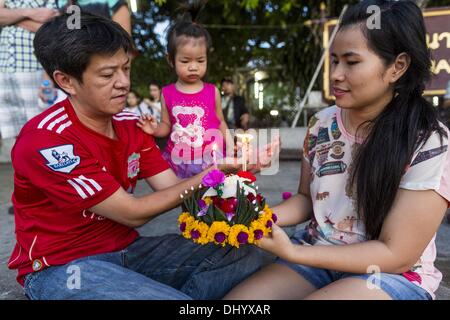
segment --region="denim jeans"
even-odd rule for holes
[[[94,299],[99,300],[108,299],[132,300],[207,299],[220,299],[237,284],[262,267],[262,263],[268,262],[267,254],[255,246],[249,245],[243,246],[239,249],[228,246],[222,247],[211,244],[200,246],[176,234],[170,234],[158,237],[141,237],[125,249],[121,251],[85,257],[73,261],[63,266],[52,266],[38,272],[27,275],[25,279],[24,289],[28,298],[40,300],[67,299]]]
[[[405,277],[399,274],[379,273],[377,274],[376,281],[372,274],[361,274],[349,273],[307,266],[294,263],[279,258],[275,261],[277,263],[286,265],[298,273],[302,277],[313,285],[315,288],[320,289],[338,280],[346,278],[356,278],[361,279],[369,283],[377,282],[376,286],[385,292],[394,300],[431,300],[432,298],[430,294],[422,288],[406,279]],[[297,230],[291,238],[291,241],[296,244],[303,242],[310,243],[308,231],[304,230]]]

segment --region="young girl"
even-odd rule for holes
[[[437,119],[434,109],[422,96],[425,84],[429,77],[430,58],[425,39],[426,34],[421,10],[411,1],[365,1],[348,9],[332,48],[333,66],[331,77],[337,104],[312,116],[304,146],[301,177],[298,194],[273,209],[279,216],[278,226],[274,226],[271,236],[263,239],[259,246],[279,257],[277,261],[254,275],[231,291],[226,298],[238,299],[432,299],[443,275],[433,266],[436,255],[435,236],[450,201],[450,154],[448,150],[448,131]],[[369,5],[377,5],[381,10],[381,28],[368,28]],[[305,222],[312,219],[305,230],[297,230],[291,240],[280,227]]]
[[[206,29],[195,21],[201,7],[198,1],[186,8],[187,12],[183,18],[170,27],[167,38],[167,49],[169,62],[178,76],[178,80],[162,89],[162,119],[158,125],[154,118],[142,119],[138,125],[147,133],[159,137],[169,136],[168,142],[163,155],[179,178],[186,178],[192,176],[202,171],[206,165],[211,164],[212,156],[208,151],[212,151],[212,143],[217,145],[216,159],[223,149],[223,141],[227,128],[222,112],[220,92],[213,84],[202,82],[207,70],[207,54],[211,44],[210,36]],[[208,152],[209,156],[203,156]]]

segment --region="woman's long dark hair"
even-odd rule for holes
[[[441,138],[447,134],[439,125],[436,112],[431,104],[422,97],[426,82],[430,79],[431,64],[430,53],[426,44],[426,32],[422,13],[418,6],[411,1],[366,0],[349,8],[343,18],[340,30],[352,26],[359,25],[368,43],[368,47],[380,57],[386,66],[392,65],[399,54],[404,53],[408,54],[410,58],[410,65],[406,72],[395,84],[394,91],[395,95],[393,99],[377,117],[368,123],[369,133],[363,144],[359,148],[354,161],[355,166],[351,178],[351,184],[356,183],[356,199],[358,215],[364,221],[367,237],[371,239],[378,239],[383,223],[393,204],[403,175],[412,158],[414,151],[428,139],[433,132],[437,131]],[[379,6],[381,14],[380,18],[381,24],[380,28],[369,28],[366,22],[372,14],[367,12],[370,5]]]

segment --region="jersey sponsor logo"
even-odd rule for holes
[[[76,167],[80,164],[80,157],[74,155],[73,151],[74,147],[68,144],[40,150],[41,155],[48,161],[47,166],[54,171],[66,173],[69,173]]]
[[[138,153],[134,153],[130,155],[128,159],[128,178],[132,179],[137,176],[140,170],[139,167],[139,162],[140,156]]]

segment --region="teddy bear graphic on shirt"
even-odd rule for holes
[[[203,143],[203,137],[205,130],[202,125],[202,119],[204,115],[204,111],[201,107],[195,106],[183,107],[185,106],[175,106],[172,111],[176,122],[173,126],[172,132],[170,137],[172,142],[176,145],[182,143],[194,148],[202,147]]]

